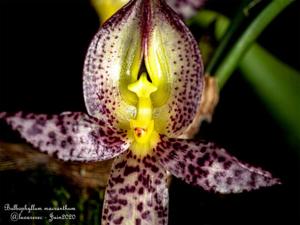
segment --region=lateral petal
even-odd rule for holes
[[[217,147],[214,143],[201,141],[197,141],[178,139],[170,139],[162,135],[161,141],[156,147],[155,151],[159,158],[162,165],[175,176],[182,179],[188,183],[199,186],[207,190],[223,193],[238,193],[244,191],[248,191],[262,187],[271,186],[280,183],[279,179],[273,178],[270,173],[261,169],[239,161],[238,159],[230,155],[223,148]]]
[[[130,142],[127,138],[127,133],[122,131],[117,131],[104,125],[104,121],[96,119],[80,112],[67,112],[57,115],[35,114],[31,113],[27,114],[19,112],[15,114],[8,114],[0,113],[0,118],[4,119],[13,129],[18,131],[24,139],[30,143],[35,147],[48,154],[53,155],[62,160],[69,161],[98,161],[113,158],[128,149]]]
[[[112,170],[105,196],[102,217],[102,225],[122,224],[127,225],[168,225],[168,202],[167,171],[159,165],[154,157],[147,156],[147,157],[138,160],[130,151],[116,158],[113,164]]]
[[[160,0],[154,0],[149,3],[148,11],[149,19],[147,23],[145,51],[145,62],[147,70],[152,81],[158,90],[151,95],[152,102],[154,107],[154,118],[157,130],[161,133],[175,137],[181,134],[192,121],[195,115],[200,97],[203,89],[203,65],[199,49],[196,41],[193,36],[184,23],[174,11],[164,2]]]
[[[136,95],[127,88],[129,84],[137,80],[139,69],[141,64],[143,51],[142,46],[142,29],[141,21],[142,11],[141,0],[136,1],[131,1],[110,18],[100,29],[94,37],[89,47],[85,61],[83,77],[83,86],[85,102],[89,115],[100,118],[113,127],[124,127],[128,126],[128,122],[136,113],[135,105],[137,101]]]

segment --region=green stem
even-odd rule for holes
[[[219,88],[221,89],[226,82],[237,66],[239,61],[251,45],[261,33],[268,24],[284,9],[291,3],[295,0],[277,0],[275,1],[271,1],[266,7],[255,19],[236,43],[233,48],[228,54],[222,63],[218,68],[215,74]]]
[[[239,67],[245,79],[251,84],[266,106],[273,117],[278,121],[285,133],[289,143],[293,145],[296,149],[300,149],[300,103],[300,73],[282,62],[257,44],[254,43],[240,60]],[[204,28],[208,28],[212,23],[219,24],[226,26],[221,29],[217,25],[215,28],[215,36],[219,41],[225,32],[230,23],[229,19],[213,11],[203,10],[193,18],[190,22],[195,23]],[[300,155],[300,150],[296,152]]]
[[[213,70],[219,61],[221,57],[228,45],[233,36],[236,32],[247,15],[246,14],[244,10],[246,8],[255,0],[245,0],[247,1],[242,1],[242,2],[237,14],[235,16],[223,37],[222,37],[221,41],[208,64],[206,68],[206,73],[209,74],[213,74]]]

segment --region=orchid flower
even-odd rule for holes
[[[34,146],[42,151],[65,161],[80,161],[84,162],[99,161],[115,158],[106,191],[102,215],[102,224],[164,225],[168,223],[168,191],[167,178],[170,173],[190,184],[198,186],[208,191],[224,193],[237,193],[280,183],[270,173],[241,162],[223,149],[213,143],[200,140],[186,140],[178,138],[193,120],[203,88],[203,66],[198,46],[192,35],[176,13],[161,0],[132,0],[109,19],[100,29],[91,42],[84,65],[83,84],[84,96],[88,114],[77,112],[66,112],[58,115],[28,114],[20,112],[15,114],[1,113],[0,116]]]

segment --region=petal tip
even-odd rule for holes
[[[283,185],[283,183],[281,179],[279,178],[272,178],[272,179],[269,186],[278,185]]]
[[[157,154],[159,154],[161,163],[174,175],[193,185],[202,187],[204,190],[223,194],[247,192],[249,191],[258,189],[262,187],[267,187],[282,183],[280,179],[276,178],[269,172],[262,169],[240,161],[236,157],[232,156],[223,149],[210,142],[170,139],[161,136],[162,140],[156,148]]]

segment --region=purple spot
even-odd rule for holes
[[[110,209],[113,211],[117,211],[121,209],[121,206],[110,206]]]
[[[114,220],[113,222],[116,224],[121,224],[124,218],[125,217],[120,216],[122,217],[118,217],[120,218]]]
[[[137,218],[135,221],[135,225],[141,225],[141,219]]]
[[[144,188],[142,187],[140,187],[138,191],[138,194],[142,195],[144,192]]]
[[[27,132],[27,134],[31,136],[31,135],[34,136],[42,133],[42,131],[37,125],[33,125]]]
[[[188,167],[189,172],[193,175],[195,171],[195,167],[193,165],[189,164]]]
[[[120,175],[116,177],[112,177],[112,180],[116,183],[123,183],[124,182],[124,178],[120,177],[122,176]]]
[[[232,177],[228,177],[226,181],[227,184],[230,185],[231,185],[233,181]]]
[[[115,167],[117,169],[125,168],[123,167],[126,165],[126,161],[125,160],[121,162],[116,164]]]
[[[130,174],[135,172],[139,172],[140,168],[139,170],[139,166],[134,166],[136,167],[128,166],[128,164],[125,168],[124,172],[124,176],[128,176]]]
[[[118,201],[120,204],[125,206],[126,204],[127,206],[127,200],[125,199],[119,199]]]
[[[228,170],[232,164],[232,162],[231,161],[228,161],[224,162],[223,166],[225,170]]]
[[[48,137],[52,139],[56,138],[56,136],[55,132],[52,131],[48,133]]]
[[[208,161],[210,157],[209,154],[210,153],[208,153],[204,154],[201,158],[200,156],[197,160],[197,164],[200,166],[203,166],[204,165],[206,161]]]
[[[145,219],[148,217],[149,217],[150,213],[150,211],[144,211],[146,212],[142,213],[142,218]]]
[[[64,141],[61,141],[61,147],[64,148],[66,147],[66,141],[62,140]]]
[[[236,170],[235,169],[234,174],[236,177],[240,177],[240,175],[241,175],[243,171],[241,170]]]
[[[137,205],[137,209],[141,212],[143,211],[143,203],[141,202]]]

